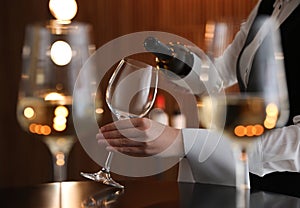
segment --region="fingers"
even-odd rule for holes
[[[97,137],[98,144],[103,145],[109,145],[115,147],[140,147],[144,145],[143,142],[140,142],[125,138],[123,138],[105,139],[105,137],[98,134]]]
[[[146,137],[147,131],[150,127],[151,123],[149,119],[139,118],[134,118],[130,119],[127,119],[118,121],[105,125],[100,128],[100,134],[101,132],[106,139],[126,138],[138,141],[144,141]]]
[[[102,145],[105,146],[107,151],[119,152],[127,155],[134,156],[140,156],[138,157],[145,156],[149,156],[149,151],[147,148],[147,143],[143,142],[138,142],[130,139],[124,138],[105,139],[105,138],[102,133],[98,133],[96,137],[97,139],[98,144],[102,146]]]
[[[101,132],[116,130],[119,130],[131,128],[138,128],[143,129],[148,128],[150,124],[150,120],[149,120],[145,118],[134,118],[130,119],[127,119],[121,120],[105,125],[100,128]]]
[[[105,125],[101,127],[99,132],[96,137],[99,145],[104,145],[107,150],[111,150],[120,152],[128,155],[143,156],[147,156],[159,153],[170,145],[176,137],[172,137],[175,135],[171,132],[177,132],[177,130],[170,129],[164,125],[146,118],[133,118],[131,119],[121,120]]]
[[[128,128],[130,129],[117,130],[105,131],[101,131],[101,134],[107,139],[127,138],[132,139],[138,141],[143,141],[143,139],[141,139],[145,137],[145,132],[135,128]]]

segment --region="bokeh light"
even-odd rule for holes
[[[50,51],[51,60],[56,64],[59,66],[63,66],[69,64],[72,58],[72,49],[70,45],[67,42],[63,41],[59,40],[61,41],[57,41],[52,44]]]
[[[74,18],[77,12],[77,8],[78,10],[77,4],[75,0],[50,0],[49,3],[49,8],[52,15],[58,20],[65,21],[69,21]]]

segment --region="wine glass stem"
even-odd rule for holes
[[[104,167],[105,171],[109,172],[110,170],[111,163],[113,156],[113,152],[109,151],[108,154],[107,159],[106,159]]]
[[[249,176],[248,157],[247,152],[245,148],[241,149],[239,148],[235,148],[234,151],[235,156],[236,160],[236,198],[237,208],[248,208],[249,206],[249,201],[250,181]]]
[[[249,208],[250,206],[250,189],[238,189],[236,193],[236,208]]]
[[[65,181],[67,178],[67,155],[61,152],[57,152],[59,153],[52,154],[53,170],[53,181],[60,182]]]
[[[250,189],[249,169],[248,164],[248,157],[247,153],[245,149],[241,149],[243,150],[241,152],[240,150],[236,152],[236,156],[237,160],[236,165],[236,185],[237,189]]]
[[[113,156],[113,152],[111,150],[110,152],[109,150],[108,155],[105,162],[104,167],[105,168],[101,169],[108,173],[110,172],[110,169]],[[117,116],[118,120],[125,119],[128,117],[124,117],[120,115]]]

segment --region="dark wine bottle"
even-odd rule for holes
[[[181,77],[185,77],[186,76],[191,72],[194,62],[194,57],[190,51],[184,45],[177,43],[171,43],[165,44],[159,41],[157,38],[151,36],[146,38],[144,42],[144,46],[146,50],[153,53],[157,58],[157,66],[164,69],[172,71],[172,72]]]

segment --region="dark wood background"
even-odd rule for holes
[[[18,89],[21,71],[21,55],[25,26],[33,22],[47,20],[52,18],[48,9],[48,0],[1,0],[0,7],[0,46],[1,50],[0,59],[0,88],[1,92],[0,113],[0,187],[26,185],[42,183],[51,181],[51,156],[46,146],[40,140],[34,139],[22,130],[18,124],[15,113]],[[200,47],[204,47],[204,29],[206,21],[223,19],[235,19],[236,25],[233,29],[237,31],[241,22],[247,17],[258,0],[118,0],[114,1],[108,0],[77,0],[79,10],[75,20],[91,23],[94,30],[95,43],[97,48],[109,41],[122,35],[134,32],[148,30],[155,30],[173,33],[189,39]],[[99,167],[86,154],[77,141],[70,154],[68,170],[68,180],[83,180],[79,174],[81,170],[97,171]],[[176,179],[177,169],[165,172],[163,176],[157,178]]]

